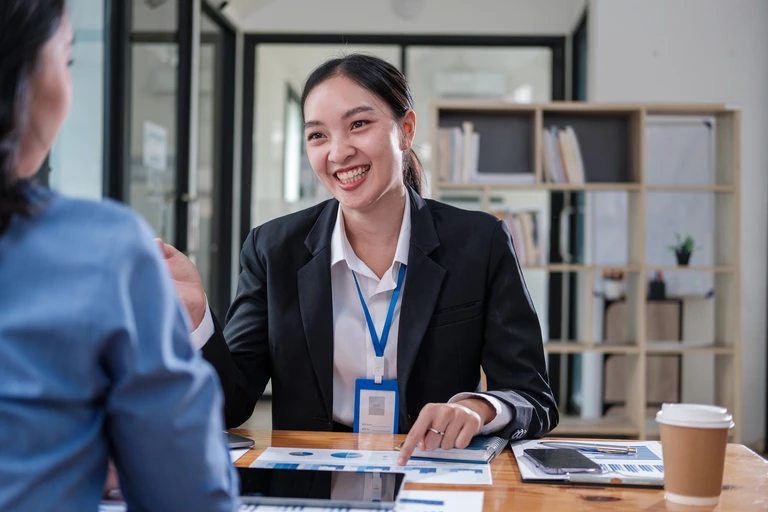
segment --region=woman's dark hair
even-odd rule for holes
[[[405,77],[396,67],[377,57],[361,54],[351,54],[346,56],[329,60],[314,70],[308,78],[305,84],[301,100],[301,108],[303,114],[305,102],[309,94],[314,88],[330,78],[339,75],[346,77],[377,96],[388,105],[396,121],[401,121],[409,110],[413,110],[413,100],[409,85]],[[413,149],[404,154],[403,171],[405,184],[413,188],[421,196],[424,171],[421,163]]]
[[[1,0],[0,5],[0,235],[6,230],[14,214],[31,215],[35,209],[26,192],[30,182],[16,179],[16,169],[22,137],[26,127],[31,77],[35,71],[40,53],[47,42],[57,31],[65,11],[65,0]]]

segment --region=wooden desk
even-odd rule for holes
[[[768,462],[754,452],[741,445],[729,444],[727,452],[723,491],[720,504],[716,507],[680,507],[664,502],[663,490],[533,484],[521,483],[518,468],[511,450],[507,449],[492,464],[493,486],[460,486],[407,484],[407,489],[437,490],[475,490],[485,492],[484,511],[517,511],[568,512],[592,510],[633,511],[684,510],[688,512],[727,511],[747,512],[768,510]],[[237,461],[236,466],[248,467],[266,447],[329,448],[360,450],[392,450],[405,436],[361,435],[342,433],[263,431],[236,429],[232,432],[254,439],[255,447]]]

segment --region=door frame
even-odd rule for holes
[[[195,180],[191,178],[196,169],[198,144],[197,123],[197,93],[199,86],[199,44],[217,41],[201,34],[200,20],[203,13],[222,30],[221,49],[217,56],[217,73],[216,124],[215,133],[218,157],[215,167],[219,171],[216,203],[222,206],[217,214],[213,230],[220,243],[219,254],[211,269],[218,286],[215,293],[208,296],[209,302],[219,305],[219,310],[227,310],[231,299],[232,279],[232,205],[235,155],[235,104],[237,31],[233,24],[206,0],[177,0],[177,26],[175,31],[134,32],[132,28],[132,2],[121,0],[105,0],[105,26],[108,30],[105,53],[105,140],[103,174],[103,196],[126,203],[130,202],[131,56],[131,45],[135,43],[178,44],[178,55],[176,109],[176,196],[174,200],[175,219],[173,227],[175,235],[174,245],[180,252],[188,253],[191,231],[190,208],[197,195]]]

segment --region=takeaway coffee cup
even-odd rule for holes
[[[693,404],[665,404],[655,417],[660,426],[661,440],[663,456],[665,499],[670,502],[684,505],[705,506],[718,505],[721,493],[728,432],[734,425],[732,415],[723,407]]]

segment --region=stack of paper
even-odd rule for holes
[[[552,448],[553,440],[531,440],[512,444],[511,447],[516,458],[521,475],[522,481],[539,482],[589,483],[608,485],[626,485],[663,487],[664,476],[661,445],[658,441],[611,442],[601,442],[600,445],[609,445],[619,447],[633,447],[636,451],[632,453],[623,454],[592,452],[585,450],[578,450],[584,455],[601,466],[602,474],[575,473],[563,475],[548,474],[538,469],[532,461],[524,455],[524,450],[531,448]]]

